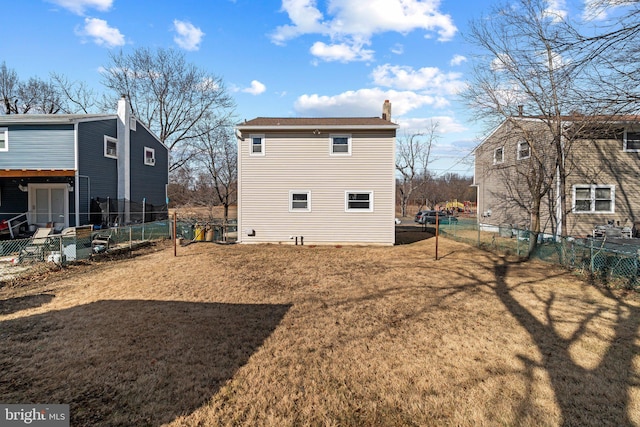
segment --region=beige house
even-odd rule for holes
[[[242,243],[369,244],[393,245],[395,241],[395,150],[397,125],[390,121],[391,104],[387,100],[383,107],[383,117],[352,118],[256,118],[238,125],[236,131],[238,142],[238,241]]]
[[[541,201],[541,231],[548,236],[561,235],[564,227],[568,236],[592,236],[595,226],[611,224],[615,227],[631,227],[640,220],[640,118],[636,116],[609,118],[574,116],[564,117],[562,121],[566,176],[566,210],[560,209],[559,198],[560,189],[555,149],[549,128],[552,123],[538,117],[519,116],[507,119],[491,133],[475,150],[475,168],[474,183],[477,188],[478,222],[485,229],[498,230],[501,225],[509,225],[520,228],[530,228],[532,200],[530,188],[536,185],[542,190],[548,187]]]

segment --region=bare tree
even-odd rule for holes
[[[640,54],[640,0],[593,0],[588,3],[585,15],[592,20],[588,33],[573,32],[575,39],[572,46],[576,53],[576,61],[587,66],[592,90],[584,94],[584,98],[591,103],[599,103],[605,105],[614,113],[637,113],[637,105],[640,100],[640,62],[637,58]]]
[[[189,205],[193,203],[194,195],[193,182],[194,184],[193,171],[189,168],[185,166],[175,170],[171,174],[167,191],[171,207]]]
[[[456,201],[461,203],[465,201],[475,201],[475,190],[471,188],[473,182],[472,178],[463,176],[456,173],[446,173],[436,180],[443,187],[445,196],[443,201],[452,202]]]
[[[210,184],[215,204],[224,206],[224,221],[228,221],[229,206],[236,202],[237,168],[237,147],[232,124],[228,117],[213,121],[202,121],[198,126],[201,137],[192,143],[193,152],[198,154],[194,157],[194,163],[205,177]]]
[[[18,96],[20,108],[17,112],[25,114],[31,113],[42,114],[55,114],[61,111],[62,98],[57,88],[54,84],[44,81],[38,78],[30,78],[27,82],[21,83],[18,88]]]
[[[55,114],[63,110],[65,100],[57,85],[52,81],[45,81],[37,77],[32,77],[25,81],[21,81],[15,70],[9,69],[4,61],[0,67],[0,98],[2,98],[2,106],[4,114]]]
[[[8,68],[4,61],[0,67],[0,97],[2,101],[3,114],[15,114],[17,110],[19,78],[16,71]]]
[[[62,100],[60,106],[62,112],[70,114],[88,114],[95,111],[98,103],[96,92],[87,86],[85,82],[71,81],[64,75],[56,73],[51,73],[51,82],[56,88]]]
[[[548,2],[544,0],[518,0],[507,4],[503,4],[493,8],[491,14],[472,23],[468,37],[481,51],[465,96],[480,119],[489,119],[494,123],[521,116],[525,110],[529,116],[534,116],[541,127],[532,130],[529,122],[512,119],[509,138],[519,138],[528,145],[530,152],[529,160],[510,166],[517,169],[519,180],[506,182],[513,188],[507,190],[506,201],[527,210],[530,219],[531,243],[530,252],[535,248],[541,228],[542,200],[549,195],[554,179],[558,179],[558,189],[553,200],[563,213],[567,211],[566,190],[566,178],[569,171],[567,160],[573,141],[567,133],[563,121],[564,115],[587,108],[580,97],[579,83],[583,67],[571,60],[569,24],[548,9]],[[563,228],[559,232],[563,234],[567,231]],[[557,228],[559,218],[555,218]]]
[[[396,164],[396,169],[400,175],[399,183],[397,187],[400,194],[401,209],[402,217],[406,216],[407,205],[419,184],[420,178],[425,176],[430,159],[433,144],[438,138],[437,129],[439,124],[432,122],[430,128],[423,132],[419,132],[407,135],[397,141]]]
[[[205,136],[204,130],[197,124],[204,120],[214,120],[218,117],[227,117],[235,104],[223,85],[222,79],[186,62],[184,54],[174,50],[160,48],[154,51],[147,48],[138,48],[130,54],[119,53],[110,55],[110,62],[103,74],[103,84],[112,91],[114,99],[124,95],[130,98],[134,115],[148,127],[171,149],[172,155],[170,170],[175,170],[193,158],[194,153],[191,149],[191,142],[196,141]]]

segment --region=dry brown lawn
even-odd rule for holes
[[[70,403],[73,426],[198,426],[221,425],[277,426],[471,426],[640,425],[639,335],[640,302],[636,294],[624,294],[590,285],[570,273],[542,263],[513,261],[441,237],[436,262],[433,239],[392,247],[322,247],[279,245],[217,245],[204,242],[178,248],[177,258],[170,246],[160,244],[138,256],[116,260],[97,261],[0,287],[0,403]],[[402,240],[415,240],[406,232]]]

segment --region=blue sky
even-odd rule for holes
[[[183,49],[188,61],[222,78],[237,104],[236,112],[239,120],[263,116],[294,117],[334,116],[379,116],[385,99],[391,100],[393,120],[401,125],[398,135],[427,129],[431,121],[438,123],[440,138],[434,148],[430,169],[437,174],[451,172],[472,175],[471,152],[486,129],[481,123],[474,123],[456,93],[463,87],[472,63],[472,53],[463,38],[469,21],[487,13],[492,0],[180,0],[22,0],[5,2],[0,58],[23,79],[36,76],[46,80],[51,72],[62,74],[71,80],[82,81],[101,92],[100,69],[107,64],[110,50],[129,52],[138,47]],[[549,7],[569,14],[568,0],[551,0]]]

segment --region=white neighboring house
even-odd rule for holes
[[[368,244],[391,245],[395,244],[395,150],[397,125],[391,122],[391,104],[385,100],[382,117],[354,118],[258,118],[237,125],[236,134],[238,138],[238,243],[293,243],[297,241],[306,244]]]

